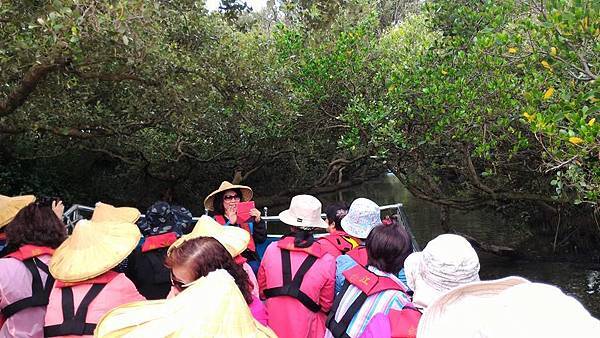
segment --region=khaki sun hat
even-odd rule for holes
[[[289,209],[282,211],[279,215],[281,222],[292,226],[304,228],[319,228],[328,229],[328,224],[321,218],[321,212],[322,204],[317,198],[311,195],[296,195],[291,200]]]
[[[223,226],[207,215],[202,215],[190,233],[181,237],[169,247],[167,254],[170,254],[173,249],[178,247],[186,241],[200,237],[212,237],[221,243],[234,258],[244,252],[248,246],[250,239],[250,234],[246,231],[240,228],[231,226]]]
[[[484,319],[490,316],[491,310],[489,306],[491,299],[503,291],[513,286],[530,282],[525,279],[520,277],[508,277],[502,279],[470,283],[454,288],[435,300],[425,311],[419,322],[417,334],[417,338],[447,338],[484,337],[475,334],[481,326]],[[503,318],[496,319],[503,321]]]
[[[112,205],[100,202],[95,204],[95,208],[90,221],[96,222],[117,221],[130,223],[134,223],[140,218],[141,214],[139,210],[135,208],[131,207],[115,207]]]
[[[19,211],[31,203],[35,202],[36,197],[32,195],[28,195],[11,197],[0,195],[0,229],[12,221]]]
[[[223,181],[217,190],[212,192],[205,198],[204,202],[204,206],[206,210],[214,211],[214,207],[213,203],[215,195],[222,192],[233,189],[240,189],[242,193],[241,200],[243,202],[251,200],[253,196],[253,192],[251,188],[247,186],[239,185],[235,185],[227,181]]]
[[[141,237],[141,233],[135,224],[124,222],[97,222],[82,220],[77,223],[71,236],[66,239],[55,251],[49,265],[49,269],[54,278],[63,282],[81,282],[99,276],[115,267],[127,257],[136,247]]]
[[[162,337],[188,337],[192,338],[225,337],[255,338],[270,337],[277,337],[269,328],[263,326],[254,319],[242,295],[233,278],[224,270],[220,269],[212,272],[192,283],[184,290],[173,298],[163,300],[135,302],[115,308],[102,317],[95,330],[95,337],[104,338],[120,337],[131,338]]]

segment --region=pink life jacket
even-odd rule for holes
[[[53,255],[54,249],[48,247],[32,245],[27,244],[21,247],[16,251],[7,255],[7,257],[12,257],[22,262],[30,272],[32,276],[32,296],[19,300],[5,307],[1,311],[2,323],[15,314],[25,309],[32,307],[46,306],[48,305],[50,293],[54,284],[54,279],[48,270],[48,266],[36,257],[43,255]],[[46,283],[43,285],[41,277],[38,268],[47,273]]]
[[[86,320],[88,309],[92,301],[97,297],[107,284],[120,274],[112,270],[97,277],[80,282],[68,283],[57,281],[56,287],[61,289],[62,308],[63,316],[63,323],[44,327],[44,337],[66,336],[73,335],[77,336],[88,335],[93,335],[97,323],[87,323]],[[74,296],[72,287],[81,284],[93,284],[81,301],[77,309],[75,309]]]
[[[364,267],[366,267],[366,266],[368,262],[368,258],[367,251],[365,246],[359,246],[355,248],[345,254],[349,256],[360,265]]]
[[[358,312],[369,296],[374,295],[387,290],[395,290],[407,292],[402,286],[390,278],[383,276],[379,276],[369,270],[365,267],[359,264],[343,272],[343,274],[346,280],[342,289],[336,297],[335,301],[326,321],[326,326],[335,338],[349,338],[346,331],[351,321]],[[335,320],[336,313],[343,297],[351,284],[356,287],[362,292],[359,295],[348,308],[339,321]]]
[[[356,241],[346,234],[342,232],[336,232],[329,235],[319,239],[319,241],[327,241],[331,243],[339,251],[339,255],[347,253],[356,247]]]
[[[307,295],[300,290],[304,277],[308,271],[317,260],[322,257],[325,253],[321,248],[319,243],[315,242],[310,246],[306,248],[299,248],[294,246],[294,237],[285,237],[278,241],[277,245],[280,249],[281,255],[283,278],[283,285],[280,287],[265,289],[264,294],[266,298],[282,296],[289,296],[294,298],[301,302],[306,308],[315,313],[320,311],[321,306]],[[292,279],[290,251],[303,252],[308,254]]]
[[[408,303],[400,310],[391,310],[388,315],[391,329],[391,338],[416,338],[418,323],[423,313],[412,303]]]
[[[256,247],[253,239],[251,230],[249,224],[247,222],[239,224],[241,228],[247,231],[247,232],[251,234],[250,239],[248,246],[248,250],[249,250],[256,253]],[[222,225],[226,225],[227,224],[227,220],[225,219],[223,215],[214,215],[214,219],[220,224]]]
[[[177,234],[174,232],[168,232],[163,234],[146,237],[142,246],[141,251],[142,253],[162,248],[168,247],[172,244],[177,240]]]

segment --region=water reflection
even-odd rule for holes
[[[600,267],[596,270],[591,270],[586,266],[568,263],[552,262],[534,262],[509,260],[488,254],[480,253],[482,279],[491,279],[514,275],[522,276],[532,281],[550,283],[558,286],[564,291],[580,300],[589,311],[596,317],[600,317]],[[338,192],[318,196],[325,206],[329,203],[339,200],[350,202],[357,197],[366,197],[381,205],[400,202],[404,204],[405,209],[410,219],[413,232],[418,242],[423,246],[430,240],[442,232],[439,222],[439,207],[414,198],[407,189],[403,187],[394,175],[388,174],[378,179]],[[514,243],[519,240],[520,233],[516,228],[504,221],[500,215],[487,211],[463,213],[454,211],[450,215],[450,226],[458,231],[466,233],[480,240],[495,244],[506,244]],[[274,231],[281,232],[285,230],[283,226],[269,223],[270,232]],[[274,215],[285,207],[270,209],[269,214]]]

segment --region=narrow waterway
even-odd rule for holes
[[[589,264],[579,264],[556,262],[545,262],[521,260],[512,260],[480,252],[481,270],[480,275],[482,279],[491,279],[514,275],[522,276],[532,281],[550,283],[558,286],[564,291],[580,300],[584,305],[595,317],[600,318],[600,266],[590,269]],[[439,207],[413,197],[407,189],[400,183],[396,177],[390,174],[351,188],[333,193],[318,196],[325,205],[335,201],[342,200],[350,202],[357,197],[365,197],[371,199],[380,205],[402,202],[411,223],[412,230],[420,246],[424,247],[429,240],[442,233],[439,223]],[[523,231],[518,226],[505,222],[501,216],[488,211],[479,211],[464,213],[453,211],[450,216],[450,226],[457,231],[468,234],[478,239],[492,244],[505,245],[515,244],[524,238]],[[269,223],[269,233],[284,231],[281,225]],[[274,208],[269,210],[270,216],[277,213],[283,208]]]

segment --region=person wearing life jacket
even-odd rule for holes
[[[257,321],[266,326],[268,317],[266,308],[257,295],[253,294],[256,279],[251,279],[253,272],[243,268],[244,263],[237,263],[234,257],[239,257],[240,253],[244,251],[248,244],[250,237],[247,232],[239,228],[222,226],[206,215],[201,217],[191,234],[183,236],[169,248],[166,265],[171,270],[171,279],[174,291],[168,296],[171,298],[181,292],[191,283],[217,269],[225,269],[235,280],[253,316]]]
[[[6,232],[8,243],[8,255],[0,259],[0,337],[43,337],[44,318],[49,298],[49,293],[54,283],[54,279],[49,274],[47,265],[54,251],[66,238],[66,227],[58,216],[62,216],[63,206],[61,202],[53,199],[41,198],[36,202],[35,196],[22,196],[9,198],[2,195],[0,199],[0,225]]]
[[[372,318],[379,313],[387,314],[393,309],[401,310],[406,304],[410,303],[407,286],[396,277],[402,267],[406,258],[412,251],[412,244],[409,235],[403,226],[396,222],[386,225],[382,224],[377,226],[371,231],[366,240],[366,249],[368,253],[368,259],[366,267],[358,264],[344,272],[345,278],[344,286],[336,298],[326,323],[327,329],[325,338],[355,338],[360,336]]]
[[[430,241],[423,251],[413,253],[408,256],[404,264],[407,280],[407,284],[413,292],[413,301],[406,308],[399,311],[393,309],[388,315],[378,314],[367,327],[364,338],[373,337],[415,337],[418,329],[418,323],[422,313],[437,299],[450,290],[462,285],[479,281],[479,273],[480,265],[477,253],[466,239],[461,236],[453,234],[443,234]]]
[[[260,266],[258,276],[262,299],[266,299],[266,304],[269,315],[269,326],[282,338],[318,338],[322,337],[325,331],[325,318],[333,303],[335,274],[335,258],[323,250],[320,243],[314,239],[313,234],[314,229],[327,229],[327,223],[321,219],[321,202],[315,197],[308,195],[299,195],[292,198],[289,209],[285,210],[279,214],[280,220],[291,227],[291,232],[283,237],[277,242],[271,243],[267,248]]]
[[[277,337],[273,331],[261,324],[252,316],[248,310],[246,301],[235,280],[225,269],[218,269],[186,285],[185,289],[172,298],[161,300],[137,302],[120,306],[112,310],[103,317],[96,328],[95,337],[100,338],[118,337],[139,338],[166,337],[199,338],[218,337],[273,338]],[[215,243],[214,239],[205,237],[201,239],[210,240]]]
[[[340,202],[329,205],[326,209],[326,221],[328,224],[328,235],[318,239],[323,249],[335,257],[342,255],[355,248],[361,243],[361,240],[354,238],[346,233],[341,226],[341,220],[345,217],[348,212],[348,205],[344,202]]]
[[[253,192],[250,187],[241,185],[234,185],[227,181],[223,181],[217,190],[210,193],[204,200],[204,206],[210,216],[222,225],[234,226],[242,228],[251,234],[251,239],[247,250],[242,254],[248,261],[254,272],[256,273],[260,264],[260,258],[257,252],[256,245],[266,242],[267,237],[267,232],[265,224],[261,220],[261,215],[259,209],[253,208],[249,211],[249,220],[238,220],[238,213],[237,207],[240,202],[247,202],[252,200]]]
[[[353,201],[346,216],[340,222],[342,228],[346,234],[359,241],[358,245],[343,255],[338,256],[336,260],[336,294],[340,292],[345,280],[343,272],[353,267],[358,264],[364,266],[367,264],[367,253],[364,242],[372,229],[381,223],[381,215],[379,206],[371,200],[364,198],[359,198]]]
[[[166,298],[171,288],[170,271],[164,264],[168,248],[182,235],[190,232],[193,226],[192,213],[185,208],[168,204],[167,202],[159,201],[148,208],[144,218],[140,218],[137,224],[143,236],[142,242],[129,257],[126,275],[133,281],[140,293],[148,300],[161,299]]]
[[[138,244],[142,235],[134,223],[141,214],[135,208],[115,208],[111,206],[101,208],[97,207],[91,220],[82,220],[77,223],[71,236],[58,247],[50,261],[49,270],[56,281],[51,293],[45,318],[44,337],[91,337],[100,318],[111,309],[126,303],[144,300],[131,280],[123,273],[126,269],[126,259]]]

